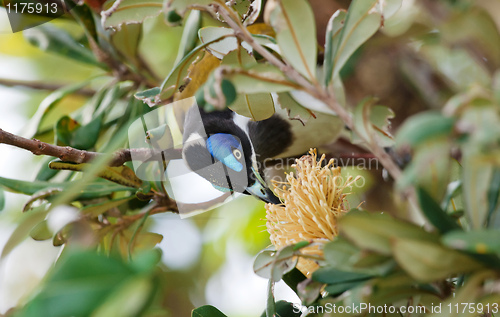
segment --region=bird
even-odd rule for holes
[[[266,120],[256,121],[238,114],[229,109],[206,112],[202,107],[194,105],[187,111],[184,123],[182,157],[188,167],[193,171],[210,182],[218,190],[224,192],[229,191],[252,195],[267,203],[280,204],[281,202],[271,189],[266,178],[264,163],[267,159],[275,159],[295,156],[306,153],[311,147],[316,147],[335,140],[343,130],[344,126],[336,116],[321,113],[309,118],[305,124],[299,120],[291,120],[287,109],[275,105],[275,113]]]

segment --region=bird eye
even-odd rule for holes
[[[242,155],[241,151],[237,149],[233,149],[232,154],[233,152],[234,157],[239,160],[240,158],[241,160]]]

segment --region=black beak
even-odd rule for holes
[[[278,197],[274,193],[271,189],[269,189],[258,172],[252,168],[252,172],[253,172],[256,180],[253,185],[246,188],[245,192],[258,198],[265,202],[275,204],[280,204],[282,203]]]

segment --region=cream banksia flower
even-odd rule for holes
[[[304,240],[316,242],[312,245],[300,250],[303,254],[323,257],[322,244],[332,240],[337,236],[337,221],[349,208],[344,190],[358,180],[359,176],[354,179],[350,175],[344,182],[340,167],[335,168],[333,158],[323,167],[321,166],[326,157],[322,155],[318,162],[316,150],[311,149],[308,154],[296,160],[296,164],[292,165],[296,170],[296,174],[292,173],[286,175],[286,182],[275,182],[275,193],[283,203],[282,205],[266,204],[267,229],[270,234],[270,239],[276,250]],[[315,261],[300,257],[296,267],[307,276],[316,270],[319,266]]]

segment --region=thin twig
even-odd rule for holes
[[[6,79],[0,78],[0,85],[11,87],[19,86],[33,89],[53,91],[62,88],[66,86],[66,84],[57,84],[47,83],[36,81],[30,81],[18,80]],[[84,96],[92,96],[96,93],[93,89],[82,88],[75,91],[74,94],[78,94]]]
[[[122,2],[124,0],[116,0],[111,7],[107,10],[101,12],[101,24],[104,26],[107,19],[108,18],[116,11]]]
[[[43,142],[36,139],[29,139],[18,136],[0,129],[0,144],[7,144],[30,151],[36,155],[46,155],[56,157],[64,161],[76,163],[86,163],[91,161],[98,157],[101,153],[94,152],[76,149],[68,146],[63,147]],[[123,149],[116,151],[113,155],[113,159],[110,161],[109,166],[120,166],[129,161],[135,160],[142,161],[146,161],[158,156],[161,152],[146,148],[138,148],[136,149]],[[179,151],[174,149],[162,151],[167,153],[169,159],[176,159],[181,158]]]

